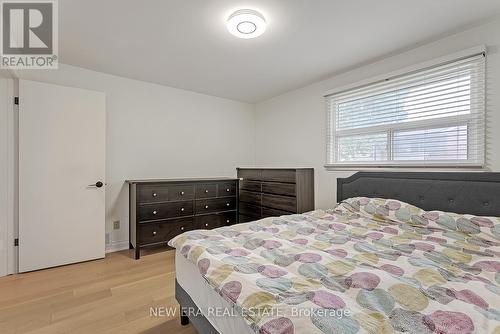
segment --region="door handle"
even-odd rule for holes
[[[105,184],[102,182],[100,181],[98,181],[94,184],[87,185],[89,186],[87,187],[92,187],[99,188],[103,187]]]

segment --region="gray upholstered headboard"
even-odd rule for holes
[[[435,210],[486,216],[495,216],[500,217],[500,173],[435,172],[359,172],[347,178],[338,178],[337,183],[337,202],[353,197],[373,197],[397,199],[414,205],[428,211]]]

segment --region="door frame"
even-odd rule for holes
[[[5,248],[0,249],[0,276],[8,275],[18,272],[17,263],[17,247],[13,246],[17,228],[16,223],[17,216],[16,212],[17,202],[16,198],[17,176],[16,170],[17,166],[17,109],[14,105],[14,99],[17,80],[11,78],[7,76],[0,76],[2,82],[0,92],[0,125],[1,128],[0,133],[2,137],[0,141],[0,184],[3,184],[0,188],[0,230],[7,233],[0,233]]]

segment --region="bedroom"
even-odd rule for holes
[[[500,333],[499,217],[500,213],[500,2],[495,0],[267,1],[148,1],[116,0],[2,1],[0,78],[0,333],[391,333]]]

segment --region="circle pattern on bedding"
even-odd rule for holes
[[[174,239],[173,244],[184,257],[197,264],[200,273],[216,291],[239,310],[247,322],[260,333],[271,334],[295,333],[297,329],[310,328],[323,333],[389,333],[395,331],[414,333],[464,333],[483,332],[486,325],[489,332],[500,334],[500,219],[493,217],[479,217],[435,211],[427,212],[403,202],[383,199],[355,198],[343,202],[336,210],[318,211],[306,214],[264,219],[256,222],[224,227],[209,231],[190,231]],[[292,314],[293,309],[343,311],[335,315],[313,312],[299,316]],[[277,309],[286,309],[285,314],[272,314]],[[248,279],[255,284],[244,284]]]

